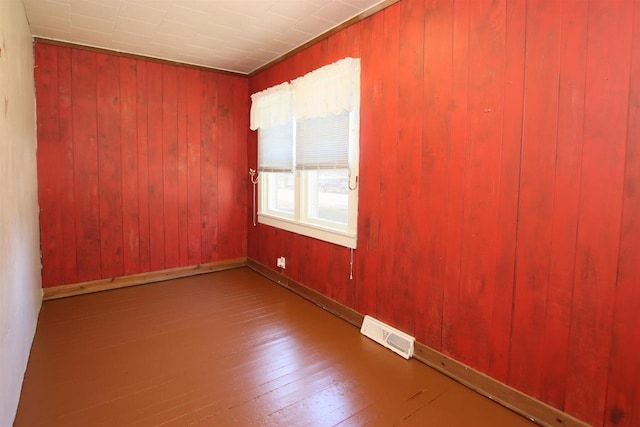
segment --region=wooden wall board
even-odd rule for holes
[[[517,244],[516,259],[516,287],[514,295],[513,336],[511,343],[511,361],[509,380],[516,388],[532,390],[537,397],[541,390],[541,359],[536,351],[541,346],[545,330],[545,321],[550,263],[550,252],[554,198],[550,196],[550,189],[554,188],[555,180],[558,125],[558,88],[559,84],[562,4],[555,2],[539,2],[527,9],[527,51],[525,61],[524,110],[530,120],[525,121],[522,136],[522,155],[520,185],[519,210],[529,214],[520,216],[517,231]],[[544,127],[537,124],[546,123]]]
[[[97,124],[97,78],[96,53],[90,52],[73,50],[72,55],[72,111],[73,117],[82,119],[74,120],[72,137],[74,142],[74,174],[75,210],[74,215],[76,226],[77,265],[78,269],[77,280],[82,281],[90,280],[96,277],[102,277],[101,263],[100,224],[99,210],[100,204],[99,194]],[[44,287],[61,283],[43,281]],[[36,64],[41,67],[45,64]]]
[[[119,57],[97,53],[96,58],[97,73],[96,78],[96,98],[98,161],[99,201],[100,247],[102,274],[108,277],[124,275],[123,241],[122,178],[121,141],[120,106],[120,94]]]
[[[227,109],[225,127],[215,134],[218,111],[217,97],[219,78],[217,73],[103,52],[36,42],[36,75],[40,133],[39,166],[40,204],[42,208],[43,274],[44,287],[58,286],[194,265],[245,256],[246,225],[230,218],[244,217],[247,203],[234,203],[246,197],[247,188],[240,178],[247,161],[245,142],[248,111],[248,82],[246,78],[224,75]],[[216,196],[219,170],[230,171],[223,210],[219,211]],[[218,157],[218,137],[225,140],[225,157]],[[226,219],[224,229],[218,230],[218,216]],[[229,113],[237,104],[240,116]]]
[[[612,425],[620,425],[631,426],[640,424],[640,391],[637,385],[640,383],[640,365],[637,358],[640,353],[640,329],[636,328],[640,306],[640,287],[638,287],[638,262],[640,258],[640,248],[638,244],[640,240],[640,193],[637,188],[640,181],[640,1],[634,3],[632,55],[630,78],[630,101],[626,134],[627,150],[626,148],[623,205],[615,303],[611,342],[611,348],[608,369],[605,414],[604,420]]]
[[[569,341],[569,361],[566,378],[565,409],[579,417],[594,422],[604,420],[608,370],[608,363],[610,356],[620,241],[629,105],[629,93],[634,4],[629,1],[611,2],[593,0],[589,4],[584,110],[584,120],[580,201],[579,205],[574,284]]]
[[[249,256],[270,267],[283,250],[295,247],[287,269],[293,264],[299,283],[415,335],[417,339],[464,364],[595,425],[633,425],[640,402],[631,385],[637,372],[612,361],[634,366],[633,345],[617,342],[635,337],[630,328],[637,297],[623,282],[630,280],[631,265],[640,244],[633,230],[635,145],[634,121],[636,97],[632,68],[636,66],[638,0],[603,1],[463,1],[435,0],[423,2],[401,1],[352,26],[250,77],[250,91],[257,91],[296,77],[295,72],[309,69],[325,55],[328,62],[358,49],[362,62],[361,154],[362,180],[359,195],[359,236],[355,259],[355,284],[341,278],[343,252],[322,242],[261,226],[248,228]],[[249,163],[255,162],[255,132],[248,133]],[[359,46],[348,46],[350,40],[359,40]]]

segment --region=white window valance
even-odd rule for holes
[[[325,117],[330,114],[337,115],[350,111],[359,103],[360,89],[360,59],[348,57],[315,70],[292,81],[277,85],[251,95],[252,102],[250,114],[250,129],[253,130],[286,124],[291,121],[319,117]]]
[[[360,58],[344,58],[332,64],[320,68],[292,81],[291,84],[294,95],[294,116],[296,120],[319,117],[325,117],[330,114],[338,115],[346,111],[351,111],[358,102],[360,94]]]
[[[286,82],[251,95],[252,103],[250,113],[250,129],[255,130],[259,128],[266,128],[274,126],[283,125],[291,121],[293,104],[291,85]]]

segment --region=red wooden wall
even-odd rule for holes
[[[404,0],[250,78],[251,93],[296,77],[345,56],[362,57],[361,142],[359,228],[353,280],[349,280],[349,250],[265,226],[249,227],[248,256],[274,268],[277,256],[287,256],[286,275],[366,314],[372,314],[414,335],[421,342],[594,425],[640,426],[640,179],[640,0]],[[248,133],[249,166],[256,164],[256,133]]]
[[[236,219],[247,216],[247,165],[246,132],[248,125],[248,83],[246,78],[71,48],[37,43],[35,49],[38,128],[38,160],[43,286],[53,286],[236,258],[246,256],[246,224]]]

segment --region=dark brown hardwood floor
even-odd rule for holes
[[[361,335],[358,329],[249,269],[242,268],[176,280],[43,302],[14,426],[184,426],[195,425],[230,426],[480,426],[534,426],[530,422],[415,360],[405,360]]]

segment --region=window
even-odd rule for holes
[[[258,168],[260,172],[258,206],[258,222],[355,249],[357,242],[357,234],[359,111],[359,86],[360,64],[358,59],[346,58],[295,80],[252,95],[252,129],[258,129]]]

